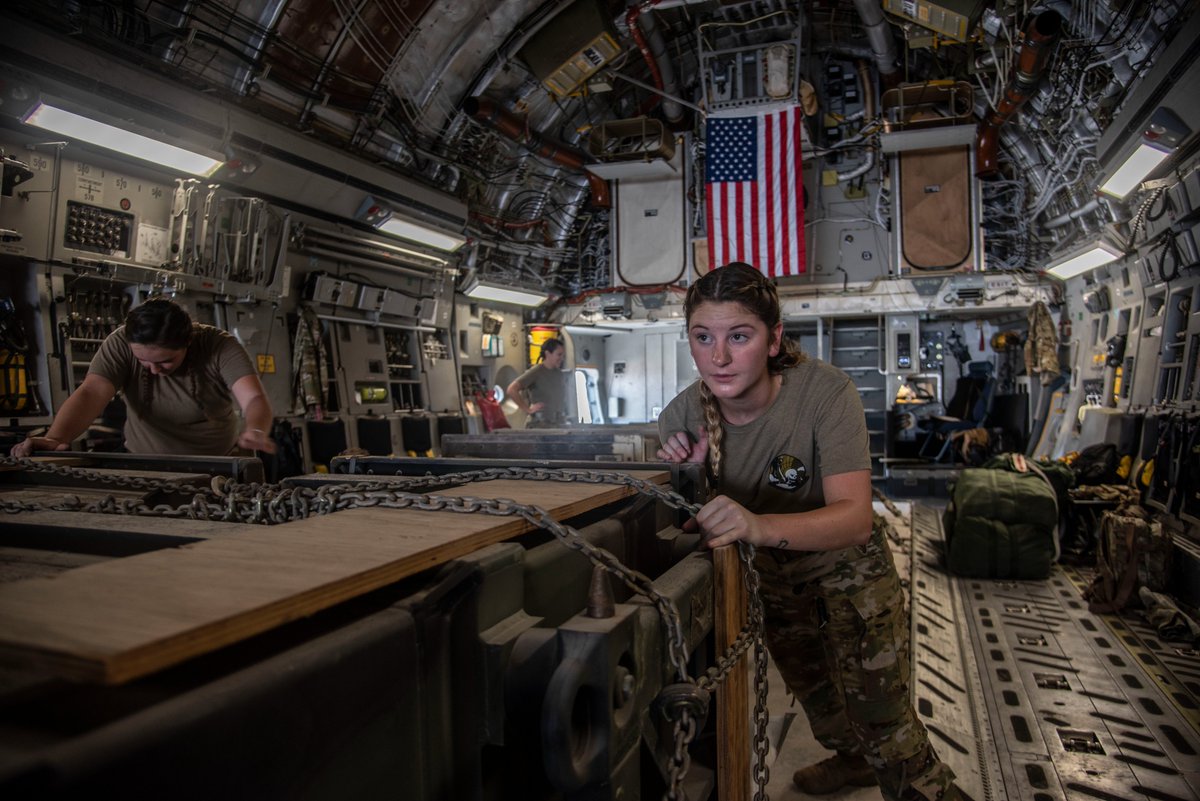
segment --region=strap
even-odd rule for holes
[[[1120,578],[1119,586],[1111,565],[1113,555],[1108,549],[1108,539],[1104,532],[1105,525],[1103,524],[1098,548],[1102,556],[1098,569],[1098,574],[1091,588],[1092,597],[1089,603],[1089,611],[1100,613],[1119,613],[1128,602],[1136,585],[1138,556],[1137,549],[1136,525],[1130,523],[1126,517],[1124,522],[1127,557]],[[1109,526],[1116,525],[1115,520],[1117,516],[1110,513],[1104,513]]]
[[[1137,568],[1138,558],[1137,547],[1136,526],[1125,522],[1127,558],[1114,602],[1117,609],[1123,608],[1132,594],[1137,578]]]
[[[1044,480],[1051,490],[1051,496],[1054,501],[1056,515],[1054,528],[1052,534],[1054,545],[1054,554],[1053,561],[1057,563],[1061,555],[1060,540],[1060,523],[1061,517],[1058,500],[1057,491],[1053,483],[1041,467],[1031,460],[1026,460],[1022,454],[1013,454],[1014,467],[1018,460]]]

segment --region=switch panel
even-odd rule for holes
[[[84,203],[68,200],[67,205],[67,217],[64,229],[64,245],[68,248],[128,258],[134,215],[127,213],[110,210]]]

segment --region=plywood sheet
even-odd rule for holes
[[[84,567],[50,579],[25,581],[0,586],[0,655],[48,667],[63,676],[116,684],[142,676],[318,611],[533,528],[519,517],[377,509],[350,510],[278,526],[253,528],[235,537],[224,537]],[[526,504],[537,504],[559,521],[630,495],[632,491],[622,486],[533,481],[487,481],[443,493],[509,499]],[[636,476],[665,483],[667,473],[643,471]],[[182,534],[186,521],[173,521],[171,525]]]
[[[43,533],[49,536],[65,530],[83,536],[91,535],[102,536],[106,533],[143,535],[149,537],[160,537],[167,541],[186,539],[205,539],[215,536],[225,536],[241,534],[260,528],[258,525],[197,520],[168,520],[156,517],[47,510],[0,515],[0,544],[5,543],[6,535]],[[0,492],[0,499],[9,499],[8,494]],[[22,541],[29,541],[29,537],[22,537]],[[105,493],[100,497],[107,497],[110,493]]]

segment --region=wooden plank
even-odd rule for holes
[[[149,491],[137,491],[99,488],[71,487],[71,488],[29,484],[0,485],[0,500],[39,504],[47,507],[62,503],[65,498],[73,496],[84,504],[103,500],[110,497],[120,500],[130,499],[141,500],[147,495]]]
[[[723,744],[717,755],[718,798],[724,801],[748,801],[751,787],[751,746],[748,668],[754,655],[752,649],[744,655],[726,677],[716,692],[717,716],[717,741]],[[729,545],[714,550],[715,612],[715,652],[722,655],[734,641],[747,621],[747,598],[737,545]]]
[[[154,517],[46,510],[0,516],[3,529],[0,533],[0,543],[6,539],[5,535],[20,533],[44,533],[48,535],[61,530],[81,534],[93,532],[99,537],[106,533],[119,534],[133,534],[170,539],[188,539],[197,540],[248,533],[262,527],[258,525],[212,521]],[[6,494],[0,492],[0,498],[7,498]]]
[[[0,584],[32,578],[44,578],[58,575],[66,571],[102,561],[107,557],[100,556],[4,546],[0,546]]]
[[[204,473],[159,471],[117,468],[88,468],[88,471],[102,477],[123,478],[141,478],[185,484],[199,484],[207,486],[211,483],[212,476]],[[80,480],[75,477],[71,480]]]
[[[23,481],[27,485],[36,484],[46,486],[62,487],[64,492],[69,492],[71,488],[78,486],[92,486],[110,483],[107,479],[117,480],[135,478],[141,478],[183,485],[187,488],[194,486],[209,486],[213,478],[209,474],[189,472],[172,472],[107,468],[86,468],[88,473],[94,475],[94,479],[34,471],[27,471],[20,467],[6,476],[5,481],[7,485],[18,486],[15,481]]]
[[[223,537],[80,568],[52,578],[0,586],[0,655],[47,667],[66,677],[109,683],[125,682],[311,614],[534,528],[519,517],[377,509],[354,509],[274,527],[256,527],[235,537]],[[446,492],[481,497],[509,498],[523,504],[538,504],[559,521],[633,494],[622,486],[556,482],[490,481]],[[665,483],[667,473],[643,471],[637,476]]]

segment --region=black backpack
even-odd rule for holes
[[[1072,464],[1076,485],[1091,485],[1120,483],[1120,479],[1117,473],[1119,458],[1116,445],[1111,443],[1101,443],[1089,447],[1080,452],[1078,456]]]

